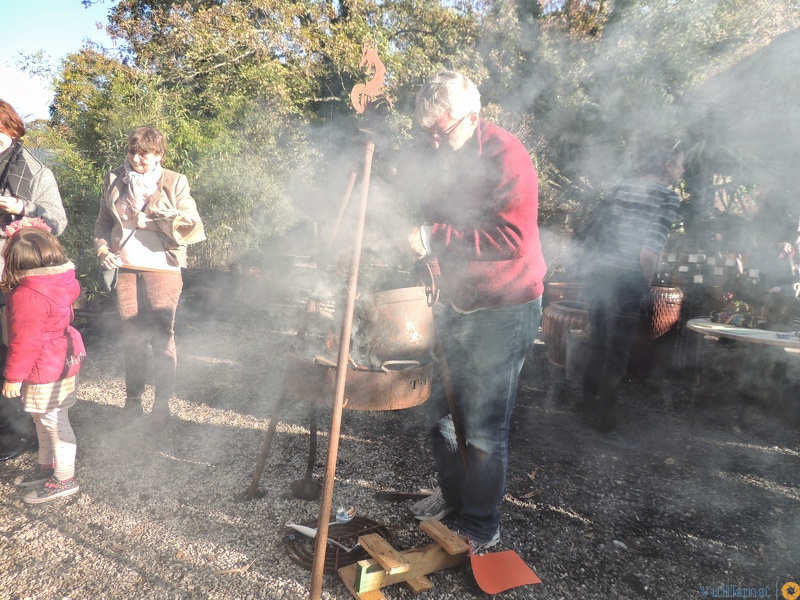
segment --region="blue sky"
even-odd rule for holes
[[[110,47],[111,41],[102,30],[97,30],[96,21],[107,25],[107,15],[114,2],[110,0],[101,0],[87,9],[80,0],[5,0],[1,13],[4,24],[2,39],[3,52],[0,56],[0,97],[10,103],[26,121],[48,117],[48,107],[53,95],[50,83],[27,75],[16,68],[20,54],[32,54],[41,50],[55,66],[68,54],[80,50],[85,39]]]

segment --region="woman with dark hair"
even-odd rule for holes
[[[56,236],[62,233],[67,225],[67,219],[55,178],[52,172],[39,161],[23,144],[22,138],[26,132],[25,126],[17,113],[7,102],[0,100],[0,236],[5,244],[5,233],[1,230],[11,222],[26,216],[31,218],[40,217],[49,225]]]
[[[125,163],[106,175],[94,232],[95,249],[102,267],[106,269],[118,268],[117,303],[122,325],[126,378],[126,399],[123,411],[124,418],[141,414],[141,401],[145,388],[148,343],[152,348],[154,372],[155,401],[152,409],[153,425],[163,426],[169,419],[169,401],[172,397],[177,360],[174,333],[175,314],[182,289],[181,268],[186,266],[187,246],[205,239],[203,227],[195,202],[191,196],[186,176],[163,168],[160,163],[167,149],[165,135],[151,127],[137,127],[127,137],[128,152]]]
[[[5,226],[26,217],[43,219],[57,237],[63,232],[67,224],[67,218],[54,174],[38,160],[24,145],[22,139],[27,132],[22,119],[9,103],[0,98],[0,252],[7,241]],[[36,445],[36,440],[31,419],[21,412],[21,403],[8,401],[0,403],[0,461],[12,458]],[[6,343],[4,332],[0,354],[0,365],[5,364]],[[0,306],[5,305],[5,295],[0,292]],[[0,317],[5,332],[5,315]],[[4,266],[0,256],[0,269]]]

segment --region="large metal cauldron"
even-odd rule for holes
[[[418,364],[408,361],[388,361],[383,364],[382,370],[374,371],[365,371],[348,369],[345,386],[345,408],[353,410],[394,410],[413,407],[425,402],[430,397],[432,376],[432,362]],[[300,400],[332,407],[335,393],[336,375],[336,368],[293,355],[289,353],[287,357],[285,386],[288,392]]]
[[[371,293],[363,296],[355,303],[351,353],[355,356],[369,357],[371,363],[377,364],[385,361],[400,360],[417,360],[424,362],[430,359],[429,354],[434,345],[434,328],[432,302],[426,287],[418,286]]]

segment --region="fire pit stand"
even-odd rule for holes
[[[429,397],[432,377],[432,364],[405,365],[400,369],[391,369],[387,365],[396,361],[382,359],[381,371],[366,372],[349,369],[352,360],[350,350],[369,191],[370,176],[375,148],[375,133],[367,129],[360,129],[366,139],[364,153],[357,221],[355,228],[345,304],[343,309],[334,381],[329,365],[322,376],[324,384],[333,390],[332,414],[325,472],[322,486],[313,557],[312,578],[309,597],[313,600],[320,599],[323,574],[326,567],[326,550],[332,499],[343,409],[346,403],[345,389],[348,384],[357,385],[358,381],[366,377],[379,381],[389,390],[390,403],[394,401],[393,386],[398,385],[405,387],[397,404],[382,409],[402,408],[423,402]],[[373,67],[375,76],[359,93],[355,108],[362,113],[366,110],[367,124],[379,128],[380,112],[391,102],[375,95],[383,83],[384,68],[375,52],[365,46],[361,66]],[[274,435],[287,395],[296,391],[290,389],[289,368],[275,406],[250,485],[243,498],[247,500],[255,498]],[[314,405],[319,398],[311,399],[311,425],[312,443],[305,479],[293,483],[293,491],[316,495],[311,475],[316,447],[316,417]],[[439,338],[435,335],[437,351],[448,401],[453,415],[457,415],[449,374]],[[370,555],[377,558],[385,551],[393,555],[397,553],[379,535],[370,543],[367,538],[375,534],[358,539]],[[345,195],[332,233],[328,241],[329,248],[337,232],[356,180],[356,170],[350,173]],[[462,461],[466,459],[465,442],[460,423],[456,422],[456,433],[462,453]],[[294,369],[302,368],[302,363],[293,362],[291,353],[286,363]],[[314,376],[308,379],[320,378],[320,365],[312,363]],[[314,311],[312,300],[306,310],[306,317]],[[374,400],[368,398],[366,411],[380,408],[368,404]],[[305,326],[298,327],[298,335],[305,335]],[[330,397],[329,391],[321,396]]]

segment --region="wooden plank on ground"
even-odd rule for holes
[[[419,522],[420,528],[430,537],[434,540],[451,555],[456,555],[464,552],[468,552],[469,547],[466,541],[458,535],[453,532],[438,520],[429,520]]]
[[[388,574],[375,559],[371,559],[359,561],[353,565],[341,568],[338,572],[346,584],[352,582],[353,591],[357,594],[413,579],[438,571],[456,566],[469,560],[468,546],[464,545],[465,549],[461,554],[448,554],[437,542],[429,545],[400,553],[403,559],[411,566],[405,573]]]
[[[433,583],[426,577],[422,576],[417,578],[407,580],[403,582],[411,591],[413,594],[418,595],[427,591],[431,590],[433,587]]]
[[[395,549],[382,537],[378,534],[373,533],[358,537],[359,542],[362,548],[368,552],[383,568],[389,574],[403,573],[409,570],[410,564],[404,560],[400,553]]]
[[[345,585],[352,595],[357,600],[387,600],[380,589],[368,590],[360,593],[356,591],[354,584],[355,575],[357,568],[357,564],[353,564],[339,568],[338,572]]]

